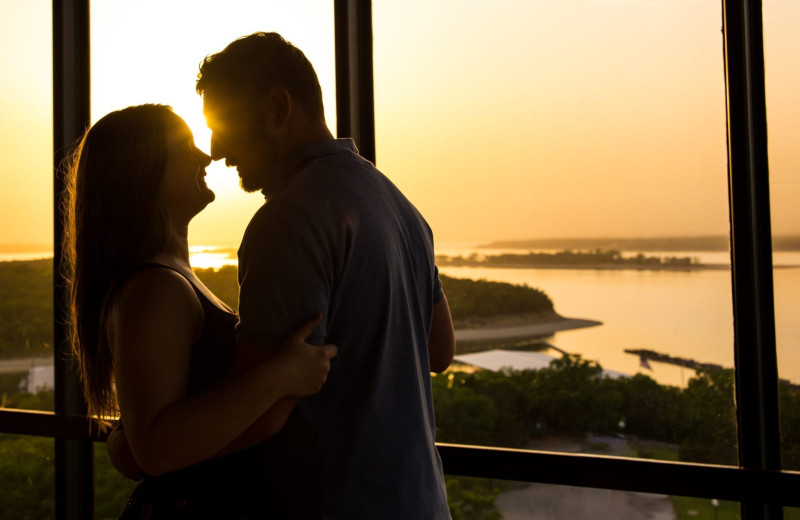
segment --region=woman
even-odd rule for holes
[[[257,455],[240,450],[278,432],[291,408],[286,401],[318,392],[325,380],[336,348],[330,344],[319,348],[304,342],[319,322],[319,315],[298,327],[268,359],[228,374],[234,363],[236,314],[201,283],[189,265],[187,231],[190,220],[215,198],[203,179],[211,158],[196,148],[187,124],[164,105],[142,105],[110,113],[97,122],[81,140],[68,173],[68,204],[65,249],[68,259],[72,342],[78,359],[90,415],[102,417],[121,412],[125,431],[114,430],[109,447],[112,458],[125,459],[125,450],[146,475],[127,505],[123,518],[268,518],[269,506],[258,470]]]

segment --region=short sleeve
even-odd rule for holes
[[[330,261],[325,256],[329,250],[324,234],[318,229],[308,226],[308,217],[297,211],[281,219],[275,218],[265,207],[256,214],[248,227],[239,252],[239,279],[240,283],[239,306],[240,321],[237,327],[237,341],[241,342],[274,345],[279,344],[293,328],[319,311],[323,314],[323,321],[309,338],[310,343],[322,344],[326,335],[326,321],[331,295]]]

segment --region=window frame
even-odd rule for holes
[[[778,412],[778,384],[775,336],[763,49],[762,4],[760,0],[721,0],[726,90],[729,197],[737,420],[740,466],[723,466],[446,444],[437,443],[446,474],[740,501],[743,520],[783,518],[783,506],[800,507],[800,472],[781,470]],[[79,385],[76,367],[71,363],[62,316],[66,305],[64,286],[54,279],[55,413],[0,409],[0,432],[51,437],[56,441],[56,519],[94,518],[94,487],[92,443],[106,440],[84,415],[86,408]],[[90,122],[89,29],[89,0],[53,0],[54,142],[54,273],[60,272],[64,183],[59,164]],[[352,136],[365,157],[375,162],[375,143],[371,0],[334,0],[338,136]]]

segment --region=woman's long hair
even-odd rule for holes
[[[69,337],[78,363],[89,414],[100,418],[116,414],[118,410],[113,382],[113,361],[107,334],[107,321],[117,287],[136,266],[156,254],[164,245],[164,217],[160,199],[160,190],[167,161],[167,130],[177,117],[167,105],[142,105],[127,108],[107,114],[85,133],[67,164],[65,226],[63,249],[65,257],[65,276],[69,301]]]

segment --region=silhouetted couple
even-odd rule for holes
[[[68,257],[72,338],[91,415],[122,414],[109,439],[109,453],[116,467],[129,477],[142,478],[121,518],[198,518],[449,519],[443,472],[436,448],[430,372],[443,371],[455,353],[452,321],[434,263],[432,232],[418,211],[374,165],[360,157],[351,139],[334,139],[324,121],[321,88],[312,66],[303,53],[276,33],[257,33],[239,39],[202,61],[197,82],[211,136],[211,157],[196,148],[188,125],[167,106],[145,105],[125,108],[101,118],[80,140],[69,169],[70,193],[65,251]],[[189,264],[187,224],[215,198],[204,182],[205,169],[213,158],[236,168],[245,191],[261,191],[267,200],[250,221],[239,250],[239,315],[205,288]]]

